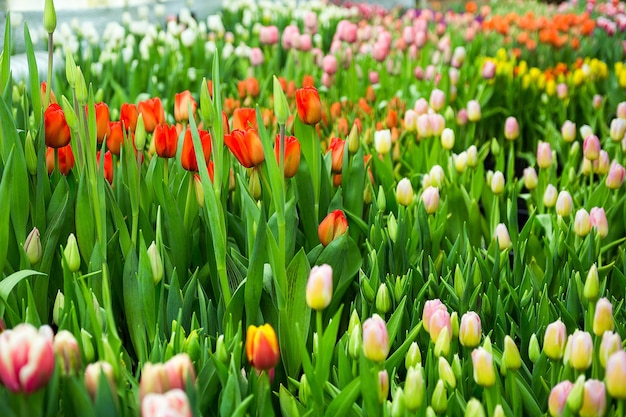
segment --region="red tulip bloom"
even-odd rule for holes
[[[44,114],[45,136],[45,141],[46,145],[52,148],[59,148],[69,145],[71,138],[70,129],[68,125],[62,108],[57,104],[50,104]]]
[[[123,103],[121,107],[120,112],[120,120],[123,124],[123,125],[126,130],[130,129],[133,133],[135,131],[138,117],[138,110],[136,105],[127,103]]]
[[[234,110],[233,117],[233,130],[246,130],[251,128],[256,130],[258,129],[258,125],[256,117],[256,109],[252,108],[239,108]]]
[[[318,237],[323,246],[328,246],[332,241],[346,233],[348,226],[347,218],[342,210],[335,210],[327,215],[325,219],[320,224],[318,228]]]
[[[138,103],[138,112],[141,113],[144,121],[144,125],[146,132],[150,133],[154,132],[155,128],[159,125],[165,123],[165,118],[163,106],[160,98],[156,97]]]
[[[258,133],[255,129],[251,129],[243,130],[237,129],[232,131],[232,133],[224,136],[224,141],[226,145],[244,167],[249,168],[259,165],[264,161],[265,157],[261,140]]]
[[[181,164],[185,170],[197,172],[198,170],[198,165],[195,152],[191,130],[188,128],[185,133],[181,156]],[[211,149],[211,137],[208,132],[200,130],[198,132],[200,137],[205,160],[208,165],[210,159]]]
[[[248,360],[253,367],[259,371],[268,370],[272,369],[278,364],[280,353],[278,342],[274,329],[268,323],[258,327],[251,325],[248,329],[246,337],[246,352]]]
[[[175,95],[175,106],[174,110],[175,120],[178,122],[187,122],[190,117],[188,110],[189,103],[191,103],[192,113],[193,111],[194,116],[197,108],[197,104],[189,90],[186,90],[182,92]]]
[[[296,137],[292,136],[286,136],[285,139],[284,171],[284,177],[289,178],[293,177],[297,172],[299,167],[301,155],[301,149],[300,144]],[[276,135],[275,152],[277,160],[280,164],[280,135]]]
[[[178,133],[175,125],[158,124],[154,130],[153,139],[155,143],[155,148],[157,155],[163,158],[171,158],[175,156],[177,151],[177,147]]]
[[[120,150],[124,139],[124,135],[121,121],[115,121],[110,123],[110,132],[106,139],[107,145],[107,149],[111,151],[113,155],[114,154],[118,156],[120,155]]]
[[[112,154],[110,150],[105,152],[104,157],[104,168],[103,173],[106,180],[111,184],[113,180],[113,165]],[[97,153],[97,161],[99,167],[100,165],[100,150]]]
[[[333,173],[341,173],[342,171],[343,160],[344,154],[345,140],[338,138],[332,138],[329,146],[326,153],[332,152],[332,169],[331,167]]]
[[[296,90],[296,103],[299,117],[305,124],[314,125],[318,123],[321,119],[322,114],[320,97],[316,88],[311,86],[307,86]]]
[[[95,109],[97,132],[97,143],[100,144],[103,142],[104,138],[110,135],[110,114],[109,109],[107,104],[103,102],[94,104]]]
[[[57,148],[58,152],[59,166],[59,170],[62,174],[67,176],[73,167],[75,163],[75,159],[70,145],[64,146],[66,147]],[[46,153],[46,162],[48,174],[52,174],[54,167],[54,148],[48,147]]]

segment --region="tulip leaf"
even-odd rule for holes
[[[147,358],[147,352],[145,344],[145,329],[142,295],[139,288],[137,268],[139,268],[137,256],[135,252],[135,248],[131,247],[125,258],[125,263],[123,273],[123,299],[125,315],[132,344],[139,358],[139,362],[143,363]]]
[[[2,299],[5,303],[10,293],[17,284],[24,279],[30,276],[37,275],[46,275],[44,273],[32,270],[20,270],[3,279],[0,283],[0,299]]]
[[[78,190],[76,200],[75,218],[76,228],[76,236],[82,257],[87,260],[91,259],[91,255],[95,244],[95,224],[93,220],[93,211],[91,207],[91,199],[89,194],[88,183],[86,175],[86,171],[83,171],[78,186]]]
[[[338,396],[332,400],[327,409],[325,415],[331,417],[347,415],[348,411],[355,406],[356,401],[361,393],[361,377],[354,379],[350,384],[343,388]]]
[[[363,399],[363,410],[365,415],[374,417],[382,415],[381,405],[378,399],[378,385],[379,377],[375,370],[372,362],[365,357],[362,351],[361,352],[359,363],[360,378],[362,383],[360,385],[361,391],[361,395]]]
[[[67,378],[66,383],[67,390],[63,390],[63,402],[65,415],[71,415],[87,417],[95,417],[95,412],[94,407],[81,378],[71,377],[73,378]]]
[[[261,316],[259,307],[263,286],[263,274],[266,250],[266,233],[267,225],[265,221],[259,221],[259,218],[264,218],[264,209],[254,221],[252,217],[248,217],[247,223],[250,225],[255,221],[258,223],[255,240],[253,245],[247,272],[247,276],[245,286],[245,301],[246,317],[248,325],[257,324],[258,318]]]
[[[8,226],[10,213],[10,197],[12,185],[12,182],[9,175],[2,175],[2,179],[0,182],[0,224]],[[0,228],[0,275],[4,269],[4,264],[7,259],[7,253],[9,245],[9,240],[10,236],[9,231],[9,226]],[[13,151],[11,151],[6,162],[5,171],[9,172],[13,164]]]
[[[35,121],[35,125],[37,128],[41,127],[42,112],[43,108],[42,109],[41,92],[39,82],[39,74],[36,61],[34,54],[34,50],[28,26],[26,22],[24,22],[24,36],[25,48],[28,64],[31,95],[31,100]]]
[[[0,66],[0,95],[4,94],[4,89],[10,81],[11,77],[10,57],[11,46],[11,29],[12,27],[11,22],[10,13],[6,13],[5,28],[4,38],[3,53],[0,53]],[[5,155],[3,152],[3,156]]]
[[[139,254],[139,267],[137,273],[137,283],[143,305],[144,321],[149,343],[155,339],[156,321],[156,316],[158,312],[156,305],[155,283],[153,278],[151,262],[148,256],[147,250],[142,231],[140,231]]]

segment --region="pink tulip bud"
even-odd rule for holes
[[[373,316],[365,321],[362,326],[363,344],[363,353],[365,357],[375,362],[382,362],[386,359],[389,352],[389,343],[387,330],[385,321],[377,314],[374,314]]]
[[[264,56],[262,51],[260,48],[256,47],[250,50],[250,55],[249,57],[251,65],[254,67],[258,66],[263,64],[264,60]]]
[[[433,110],[437,112],[441,110],[442,110],[445,105],[445,94],[442,90],[436,89],[435,89],[431,91],[429,102],[430,106]]]
[[[626,351],[621,349],[611,355],[607,361],[605,377],[606,388],[608,392],[613,398],[621,400],[626,399],[626,384],[623,382],[626,381]]]
[[[476,100],[470,100],[467,104],[467,112],[468,120],[471,122],[476,122],[480,120],[481,118],[481,108],[480,103]]]
[[[62,368],[61,368],[64,375],[72,375],[78,372],[82,368],[81,363],[81,352],[77,340],[72,333],[66,330],[61,330],[54,336],[53,347],[55,352],[61,363]]]
[[[194,368],[188,353],[181,353],[174,356],[164,363],[165,370],[168,380],[169,389],[179,388],[181,389],[185,389],[189,379],[194,384],[196,377]]]
[[[496,71],[496,65],[494,61],[490,60],[486,60],[484,64],[483,63],[482,73],[482,77],[487,80],[494,78]]]
[[[565,408],[568,396],[574,385],[570,380],[564,380],[558,384],[553,387],[550,393],[548,401],[548,407],[551,417],[561,417]]]
[[[593,161],[599,158],[601,147],[599,138],[596,135],[592,134],[584,138],[583,147],[583,153],[586,159]]]
[[[610,158],[607,151],[603,150],[600,150],[599,157],[593,163],[593,169],[595,174],[601,175],[605,175],[608,173],[610,165]]]
[[[553,159],[552,154],[550,143],[546,142],[542,142],[540,141],[537,148],[537,165],[541,168],[546,169],[544,168],[549,168],[552,164]]]
[[[592,99],[592,105],[595,110],[599,110],[601,107],[603,103],[603,97],[599,94],[595,94]]]
[[[512,141],[519,137],[519,123],[515,117],[512,116],[507,118],[505,122],[504,135],[507,140]]]
[[[590,233],[591,229],[591,225],[589,213],[583,208],[580,208],[576,213],[574,224],[574,230],[576,234],[580,237],[584,237]]]
[[[378,375],[379,379],[378,388],[378,398],[380,403],[383,404],[387,400],[389,392],[389,378],[388,373],[386,369],[379,371]]]
[[[593,324],[593,331],[597,336],[601,336],[607,331],[614,331],[613,308],[611,302],[606,298],[601,298],[596,302]]]
[[[586,371],[591,365],[593,354],[593,342],[589,333],[578,330],[576,330],[568,339],[564,355],[564,362],[568,363],[573,368],[578,371]]]
[[[440,334],[445,327],[448,333],[448,338],[451,339],[452,337],[452,328],[450,315],[447,309],[437,309],[430,318],[429,323],[429,331],[432,342],[437,342]]]
[[[115,392],[115,386],[114,371],[112,366],[109,362],[102,361],[101,361],[87,365],[85,369],[84,380],[85,386],[92,399],[95,399],[101,375],[104,374],[112,392]]]
[[[482,387],[490,387],[494,385],[496,377],[492,354],[488,352],[484,347],[480,347],[473,350],[472,353],[473,373],[475,382]]]
[[[609,357],[614,353],[622,349],[622,340],[619,334],[611,331],[605,331],[603,335],[598,354],[600,363],[604,368],[606,368]]]
[[[332,266],[325,264],[319,266],[315,266],[311,269],[308,280],[306,290],[306,300],[309,307],[315,310],[320,311],[326,308],[330,303],[332,298],[333,284],[333,275]]]
[[[337,60],[335,56],[333,55],[327,55],[323,58],[322,63],[322,67],[325,73],[330,74],[328,75],[333,75],[337,72],[338,66]]]
[[[429,105],[425,98],[421,98],[417,100],[416,101],[414,105],[414,110],[417,114],[418,115],[427,114],[427,113],[429,109]]]
[[[569,120],[566,120],[563,124],[561,128],[561,133],[564,141],[570,143],[574,141],[576,137],[576,124]]]
[[[563,83],[559,83],[557,86],[557,97],[562,100],[566,99],[568,96],[568,88],[567,84]]]
[[[566,328],[564,323],[560,319],[551,323],[547,326],[545,333],[543,349],[547,357],[553,360],[560,360],[563,356],[565,348],[566,338]]]
[[[626,119],[626,101],[624,101],[619,103],[618,103],[616,111],[616,116],[621,119]]]
[[[607,187],[614,190],[619,189],[622,185],[624,181],[626,174],[626,170],[623,166],[618,163],[614,161],[611,165],[607,176],[605,182]]]
[[[430,331],[429,323],[431,318],[436,311],[441,309],[447,311],[446,306],[438,299],[435,299],[426,301],[424,306],[423,311],[422,321],[424,329],[428,332]]]
[[[463,347],[473,348],[477,346],[480,342],[482,335],[481,321],[479,315],[473,311],[469,311],[462,315],[459,332],[459,341]]]
[[[55,357],[53,347],[53,333],[51,327],[44,325],[38,329],[31,325],[23,323],[12,329],[6,330],[0,334],[0,380],[11,392],[33,393],[47,384],[53,373],[55,365]]]
[[[427,214],[434,214],[437,210],[439,205],[440,199],[439,193],[439,189],[433,186],[429,186],[422,191],[421,199]]]
[[[457,114],[456,119],[457,124],[461,126],[462,126],[466,125],[469,119],[468,114],[466,109],[460,109]]]
[[[580,417],[591,417],[604,416],[606,409],[607,402],[606,397],[606,390],[605,385],[602,381],[594,379],[585,380],[584,387],[584,392],[582,406],[579,411]]]
[[[174,389],[164,394],[159,394],[151,393],[145,396],[141,402],[141,413],[142,417],[170,416],[185,417],[191,417],[193,414],[186,393],[180,389]]]
[[[605,238],[608,234],[608,221],[605,213],[604,208],[597,207],[593,207],[590,211],[589,215],[590,223],[596,232],[596,234],[602,238]]]

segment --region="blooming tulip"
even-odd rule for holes
[[[159,125],[165,123],[165,116],[163,106],[160,98],[156,97],[139,102],[138,107],[138,113],[141,113],[144,121],[144,127],[146,132],[150,133],[154,132],[155,128]]]
[[[194,115],[197,107],[197,104],[190,91],[186,90],[182,92],[175,95],[175,105],[174,110],[175,120],[180,123],[184,122],[188,122],[190,117],[189,112],[189,105],[191,105],[192,115]]]
[[[567,398],[574,385],[570,380],[564,380],[558,384],[553,387],[550,393],[548,400],[548,407],[551,417],[561,417],[565,408],[566,404]]]
[[[346,233],[348,227],[348,223],[344,213],[342,210],[335,210],[327,215],[325,218],[320,224],[318,228],[318,236],[323,246],[327,246],[332,241]]]
[[[258,130],[258,123],[256,117],[256,109],[252,108],[239,108],[234,110],[233,117],[233,130],[242,130],[253,129]]]
[[[127,103],[123,103],[120,108],[120,121],[122,125],[124,130],[133,132],[135,131],[138,117],[138,110],[136,104]]]
[[[45,143],[49,147],[57,149],[67,146],[70,142],[71,138],[70,129],[68,125],[62,108],[57,104],[54,103],[49,105],[44,114]]]
[[[67,176],[72,168],[74,168],[75,160],[71,146],[72,145],[68,145],[57,149],[58,154],[59,170],[62,174]],[[50,174],[53,172],[55,163],[54,158],[54,148],[47,148],[46,153],[46,163],[48,174]]]
[[[269,370],[273,368],[278,364],[280,352],[277,338],[273,327],[269,324],[265,324],[258,327],[252,325],[248,327],[246,339],[246,352],[248,360],[253,367],[258,371]]]
[[[319,311],[323,310],[331,303],[333,287],[332,266],[325,264],[319,266],[315,266],[311,269],[307,283],[306,290],[306,301],[308,306],[312,309]]]
[[[553,360],[559,360],[563,357],[566,340],[566,331],[565,324],[560,320],[550,323],[547,327],[545,332],[543,349],[547,357]]]
[[[492,354],[488,352],[485,348],[480,347],[473,350],[472,352],[473,374],[475,382],[482,387],[490,387],[494,385],[496,376],[493,362]]]
[[[198,171],[198,166],[192,135],[190,128],[187,128],[184,136],[182,150],[180,157],[182,167],[186,170],[196,172]],[[198,131],[200,138],[203,152],[206,164],[210,160],[211,148],[211,138],[209,133],[204,131]]]
[[[468,311],[461,318],[459,333],[459,341],[462,346],[470,348],[476,347],[480,342],[482,334],[481,320],[478,314],[472,311]]]
[[[0,380],[11,392],[33,393],[47,384],[53,374],[55,363],[55,358],[53,346],[53,335],[52,330],[47,324],[38,329],[31,325],[23,323],[12,329],[3,331],[0,335]]]
[[[171,158],[176,155],[178,143],[178,133],[175,125],[159,124],[154,128],[153,138],[155,149],[158,156],[164,158]]]
[[[593,324],[593,331],[597,336],[601,336],[607,331],[614,331],[613,307],[610,301],[606,298],[600,298],[597,302],[595,308]]]
[[[296,102],[298,114],[303,123],[310,125],[316,125],[321,119],[322,112],[321,109],[321,103],[318,91],[315,87],[310,86],[308,87],[304,87],[296,90]]]
[[[378,314],[374,314],[373,316],[365,321],[362,326],[363,344],[363,353],[365,357],[375,362],[381,362],[385,360],[389,352],[389,343],[387,330],[385,322]]]

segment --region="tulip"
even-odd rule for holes
[[[122,103],[120,110],[120,121],[122,125],[124,130],[133,132],[135,131],[138,117],[138,110],[136,105],[128,103]]]
[[[586,371],[591,365],[593,353],[593,344],[590,333],[577,330],[568,338],[564,356],[564,362],[569,363],[572,367],[578,371]]]
[[[307,86],[296,90],[296,103],[298,114],[303,123],[310,125],[315,125],[320,121],[322,116],[321,105],[319,94],[316,88],[311,86]]]
[[[611,331],[605,331],[602,336],[602,340],[600,346],[598,355],[599,359],[601,365],[606,369],[608,361],[612,354],[621,350],[622,350],[622,340],[619,334]]]
[[[156,97],[139,102],[138,107],[138,113],[142,114],[144,122],[145,131],[149,133],[153,133],[156,127],[161,124],[165,123],[165,116],[163,106],[160,98]]]
[[[538,183],[538,178],[536,170],[532,167],[528,167],[524,169],[523,174],[523,178],[524,186],[530,191],[534,190],[537,187]]]
[[[597,265],[594,263],[590,268],[587,275],[584,286],[583,291],[583,295],[586,299],[590,301],[594,301],[598,298],[599,292],[599,285],[600,287]]]
[[[141,416],[144,417],[169,416],[186,417],[192,417],[193,415],[186,393],[180,389],[174,389],[162,394],[149,394],[145,396],[141,402]]]
[[[374,141],[375,149],[378,154],[386,154],[390,152],[392,141],[391,136],[391,132],[388,128],[384,130],[376,131],[374,133]]]
[[[457,155],[458,154],[453,154],[453,160],[455,168],[455,169],[458,173],[462,173],[466,171],[468,163],[468,155],[466,151],[462,151],[462,152]]]
[[[163,364],[164,372],[167,379],[166,384],[169,389],[186,389],[187,383],[189,381],[193,384],[196,378],[194,367],[193,367],[190,356],[186,353],[179,353],[171,358]]]
[[[451,340],[453,335],[449,328],[444,326],[439,332],[435,344],[433,351],[436,357],[447,356],[450,351]],[[431,319],[431,336],[435,333],[432,331],[433,323]],[[437,312],[434,317],[435,318],[440,314]]]
[[[431,186],[439,188],[443,186],[445,181],[445,174],[443,168],[439,165],[435,165],[430,169],[429,173],[431,180]]]
[[[348,223],[344,213],[342,210],[335,210],[327,215],[325,218],[320,224],[318,228],[318,236],[323,246],[327,246],[332,241],[346,233],[348,227]]]
[[[443,380],[439,379],[436,384],[431,400],[431,406],[435,413],[439,414],[443,414],[447,411],[448,403],[447,393],[444,382]]]
[[[621,400],[626,399],[626,384],[623,383],[626,379],[626,351],[620,349],[611,355],[607,360],[605,378],[606,388],[610,396],[616,399]]]
[[[412,202],[414,194],[412,186],[408,178],[404,178],[398,182],[396,189],[396,198],[399,204],[404,206],[408,206]]]
[[[482,77],[487,80],[494,78],[494,77],[496,73],[496,63],[492,60],[486,60],[483,65],[482,70]]]
[[[430,320],[434,313],[438,310],[443,310],[447,311],[446,306],[438,299],[427,300],[424,306],[423,311],[422,321],[424,329],[428,332],[431,330],[429,326]]]
[[[573,202],[572,198],[570,193],[566,191],[561,191],[558,196],[556,203],[556,213],[561,217],[566,217],[570,215],[572,210]]]
[[[449,128],[444,128],[441,134],[441,144],[443,148],[447,150],[451,150],[454,146],[455,140],[455,134],[453,130]]]
[[[574,224],[574,230],[576,234],[580,237],[584,237],[589,234],[591,230],[591,226],[590,215],[584,208],[580,208],[576,213]]]
[[[494,234],[494,239],[497,240],[500,250],[506,250],[511,248],[512,244],[510,236],[507,228],[505,224],[501,223],[496,226]]]
[[[248,360],[253,367],[258,371],[269,370],[273,368],[278,364],[280,352],[277,338],[273,327],[269,324],[265,324],[258,327],[253,325],[248,327],[246,339],[246,352]]]
[[[71,138],[70,129],[68,125],[62,108],[57,104],[54,103],[49,105],[44,114],[45,142],[48,147],[58,149],[67,146],[70,142]]]
[[[97,129],[97,143],[100,144],[103,142],[104,138],[110,134],[110,114],[109,109],[107,104],[103,102],[95,104],[96,125]]]
[[[11,392],[33,393],[46,385],[52,376],[55,365],[55,359],[53,345],[53,335],[52,330],[47,324],[38,329],[31,325],[25,323],[19,325],[12,329],[3,331],[0,335],[0,380]]]
[[[516,140],[519,136],[520,132],[519,131],[519,124],[516,118],[511,116],[506,119],[505,124],[504,131],[504,135],[507,140],[512,141]]]
[[[175,95],[175,101],[174,114],[176,122],[182,123],[184,122],[188,122],[190,117],[189,112],[189,106],[191,106],[192,114],[191,116],[194,116],[197,108],[197,104],[190,91],[186,90],[182,92]]]
[[[104,155],[104,167],[102,171],[104,176],[107,181],[111,184],[113,183],[113,174],[114,176],[113,168],[113,164],[112,155],[111,151],[106,151]],[[101,151],[97,151],[96,157],[97,163],[99,168],[101,159],[100,155]]]
[[[256,109],[252,108],[239,108],[234,110],[233,117],[233,130],[242,130],[253,129],[258,130],[258,123],[256,117]]]
[[[387,370],[381,370],[378,374],[378,395],[379,403],[383,404],[387,400],[389,392],[389,378]]]
[[[176,155],[178,143],[178,133],[175,125],[159,124],[154,128],[153,139],[155,146],[155,150],[158,156],[164,158],[171,158]]]
[[[278,43],[279,37],[279,29],[275,26],[262,26],[259,30],[259,40],[261,44],[266,45],[273,45]]]
[[[579,411],[580,417],[600,417],[604,416],[606,409],[606,391],[604,383],[601,381],[593,379],[585,380],[584,387],[584,395],[582,405]]]
[[[595,230],[597,235],[604,239],[608,235],[608,221],[605,213],[604,208],[594,207],[589,211],[589,218],[590,224]]]
[[[609,172],[610,162],[610,158],[607,151],[603,150],[600,150],[599,157],[593,163],[594,174],[595,173],[599,175],[605,175]]]
[[[437,210],[439,205],[440,199],[439,192],[438,188],[432,186],[428,186],[422,191],[421,199],[427,214],[434,214]]]
[[[518,370],[522,365],[521,358],[519,350],[513,339],[507,334],[504,341],[503,362],[506,369],[511,370]]]
[[[610,136],[612,141],[616,142],[620,142],[624,137],[626,133],[626,120],[624,119],[616,118],[611,121],[610,128]]]
[[[80,263],[81,263],[79,250],[77,241],[75,235],[71,232],[67,240],[66,246],[63,253],[63,257],[68,267],[71,272],[78,272],[80,268]]]
[[[327,153],[331,153],[331,158],[332,162],[331,165],[331,169],[333,173],[342,173],[343,160],[344,154],[345,140],[339,138],[333,137],[327,149]]]
[[[485,348],[480,347],[473,350],[472,352],[473,374],[475,382],[482,387],[490,387],[494,385],[496,376],[493,362],[492,354],[488,352]]]
[[[363,324],[362,328],[363,342],[363,353],[365,357],[375,362],[382,362],[386,359],[389,352],[389,343],[387,330],[385,322],[378,314],[374,314],[371,318],[367,319]]]
[[[81,352],[77,341],[73,334],[66,330],[60,330],[54,338],[53,347],[54,351],[60,362],[62,371],[64,375],[71,375],[76,373],[82,368],[81,361]]]
[[[429,320],[429,331],[430,337],[433,342],[437,342],[437,341],[442,330],[445,328],[447,329],[449,340],[452,336],[452,331],[451,318],[449,312],[445,308],[440,308],[435,310]]]
[[[599,138],[596,135],[592,134],[585,137],[583,144],[583,154],[587,160],[593,161],[599,158],[601,147]]]
[[[540,141],[537,148],[537,164],[541,169],[549,168],[552,164],[553,159],[552,154],[550,143],[546,142],[542,142]]]
[[[547,357],[553,360],[559,360],[563,357],[566,340],[566,330],[565,325],[560,319],[548,325],[545,332],[543,349]]]
[[[180,157],[180,161],[183,168],[188,171],[197,172],[198,170],[198,163],[196,157],[195,149],[193,143],[192,131],[188,127],[184,136],[182,150]],[[198,131],[200,138],[205,161],[207,165],[209,161],[211,152],[211,138],[209,133],[204,131]],[[225,135],[225,143],[226,141],[226,137],[229,135]]]
[[[538,360],[540,356],[540,352],[539,343],[537,337],[535,333],[534,332],[531,336],[529,343],[528,350],[529,359],[530,359],[532,363],[534,363]]]
[[[405,397],[404,392],[402,388],[398,386],[395,390],[393,394],[391,405],[391,417],[399,417],[404,416],[406,412],[405,401]]]
[[[38,228],[34,227],[31,231],[27,237],[23,247],[30,264],[33,265],[37,263],[41,259],[42,255],[42,248],[40,238],[40,234]]]
[[[601,298],[596,302],[593,324],[593,331],[595,335],[599,336],[603,335],[607,331],[614,331],[613,308],[611,302],[606,298]]]
[[[565,408],[567,399],[574,385],[570,380],[564,380],[553,387],[550,393],[548,400],[548,407],[551,417],[561,417]]]
[[[115,384],[114,371],[112,366],[110,363],[103,361],[89,364],[85,369],[84,380],[86,388],[92,399],[95,399],[101,375],[103,373],[110,387],[111,392],[115,392]]]
[[[147,251],[148,258],[150,262],[153,280],[155,284],[159,283],[163,277],[164,270],[162,261],[160,256],[155,242],[153,241]]]
[[[465,417],[486,417],[485,411],[482,404],[477,398],[472,398],[467,402],[465,414]],[[495,417],[495,411],[494,414]]]
[[[551,184],[548,184],[545,189],[543,198],[543,202],[546,208],[551,208],[555,206],[558,196],[558,192],[555,186]]]
[[[391,297],[386,283],[381,283],[376,294],[375,303],[377,311],[383,314],[386,313],[391,309],[392,305]]]
[[[309,307],[314,310],[320,311],[326,308],[330,304],[332,297],[333,285],[332,266],[325,264],[319,266],[315,266],[311,269],[307,283],[306,290],[306,302]]]
[[[443,380],[446,384],[446,386],[453,390],[456,388],[456,377],[451,366],[444,356],[440,356],[438,360],[438,372],[439,378]]]
[[[111,122],[109,126],[109,134],[106,138],[106,145],[107,149],[111,151],[115,155],[119,156],[125,134],[122,128],[122,122],[117,121],[115,122]]]
[[[614,162],[610,167],[608,174],[605,181],[607,188],[615,190],[620,188],[624,181],[626,174],[626,170],[623,166],[616,162]]]
[[[505,186],[505,181],[503,173],[500,171],[496,171],[492,176],[490,184],[492,192],[497,195],[501,194],[504,190]]]
[[[469,311],[462,315],[459,332],[459,341],[462,346],[470,348],[476,347],[480,342],[482,334],[481,321],[479,315],[473,311]]]
[[[412,412],[416,411],[424,404],[425,388],[425,383],[423,369],[421,365],[417,365],[416,367],[410,367],[407,371],[404,389],[405,394],[404,399],[406,409]]]
[[[574,141],[576,137],[576,124],[570,121],[571,120],[566,120],[563,124],[561,128],[561,133],[564,141],[568,143],[570,143]]]
[[[481,118],[481,110],[480,103],[476,100],[470,100],[467,104],[467,116],[469,121],[472,122],[476,122],[480,120]]]
[[[444,108],[445,104],[445,93],[441,90],[437,89],[433,89],[431,92],[429,100],[429,104],[432,109],[436,112],[438,112]]]
[[[301,151],[300,143],[296,137],[292,136],[285,136],[285,143],[284,166],[284,174],[285,178],[292,178],[298,171],[300,163]],[[280,159],[280,135],[277,135],[274,149],[277,161]]]

